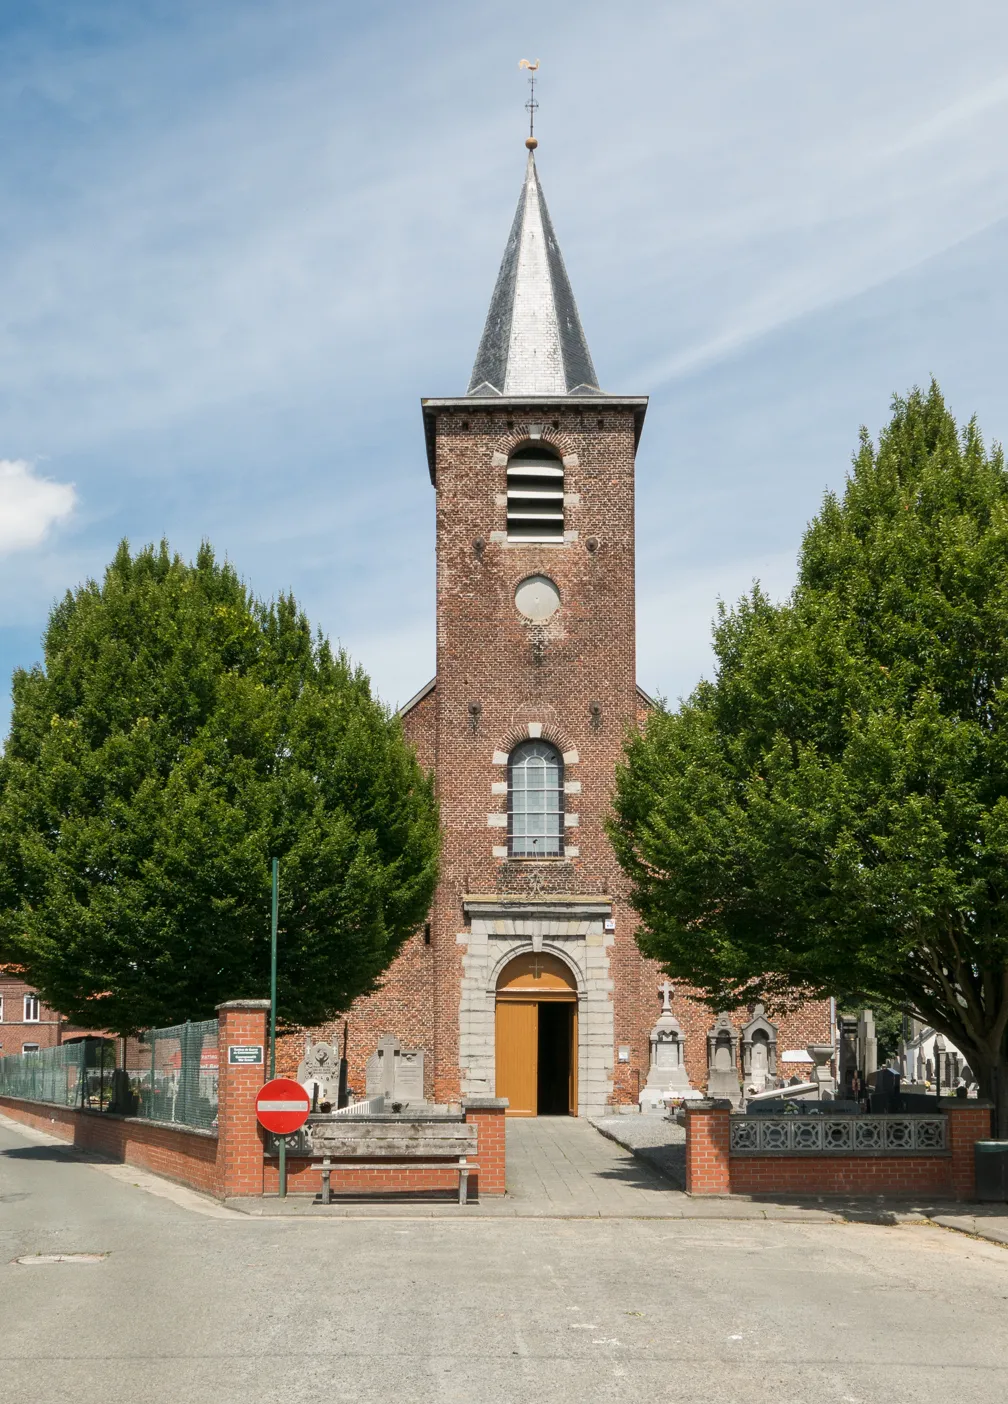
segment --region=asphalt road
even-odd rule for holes
[[[125,1167],[98,1168],[25,1134],[0,1127],[0,1394],[18,1404],[135,1404],[230,1404],[234,1401],[465,1401],[701,1401],[705,1404],[931,1404],[1008,1401],[1008,1249],[931,1227],[703,1220],[569,1219],[254,1219],[202,1203],[188,1192],[151,1193],[163,1186]],[[22,1266],[16,1258],[37,1253],[106,1253],[96,1262]]]

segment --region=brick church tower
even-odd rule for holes
[[[525,177],[466,395],[422,401],[429,473],[436,494],[437,676],[402,709],[403,726],[425,768],[434,769],[443,836],[441,881],[427,927],[400,953],[379,990],[351,1010],[351,1082],[360,1085],[363,1060],[386,1031],[426,1051],[427,1094],[442,1103],[472,1094],[508,1096],[511,1114],[602,1114],[608,1105],[635,1103],[649,1067],[649,1032],[658,1012],[658,967],[640,955],[634,939],[636,919],[604,828],[625,732],[638,724],[651,702],[635,681],[634,465],[648,399],[601,390],[537,174],[532,141]],[[686,1062],[694,1087],[706,1085],[708,1010],[681,998],[675,1006],[686,1036]]]
[[[600,1112],[613,1096],[617,1044],[631,1046],[626,1089],[634,1093],[642,1048],[635,1033],[640,960],[633,941],[633,916],[620,901],[620,874],[603,828],[624,733],[643,705],[635,677],[634,458],[648,400],[601,392],[530,150],[526,174],[466,396],[422,402],[429,470],[437,496],[437,671],[435,680],[403,712],[407,731],[434,763],[444,836],[441,883],[430,923],[434,1094],[439,1100],[492,1092],[509,1097],[513,1111]]]

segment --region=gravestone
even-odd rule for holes
[[[736,1108],[741,1104],[741,1088],[738,1073],[738,1046],[739,1034],[727,1012],[721,1012],[707,1035],[708,1055],[708,1080],[707,1097],[714,1099],[729,1099]]]
[[[650,1034],[650,1066],[647,1080],[638,1098],[642,1113],[664,1113],[666,1097],[691,1097],[699,1095],[691,1087],[685,1067],[684,1055],[685,1049],[683,1032],[671,1009],[672,987],[667,979],[661,988],[663,1003],[662,1011]]]
[[[758,1003],[754,1006],[752,1019],[741,1029],[743,1081],[747,1093],[754,1092],[759,1093],[766,1089],[769,1080],[777,1078],[777,1027],[766,1019],[763,1003]]]
[[[398,1103],[415,1107],[424,1103],[424,1050],[403,1049],[398,1039],[392,1035],[382,1035],[376,1050],[366,1062],[366,1097],[384,1095],[387,1107]]]
[[[325,1104],[334,1108],[338,1105],[340,1057],[337,1050],[326,1041],[307,1045],[304,1058],[298,1066],[296,1079],[312,1099],[312,1106],[315,1110]]]
[[[858,1063],[863,1087],[869,1085],[869,1080],[877,1071],[878,1066],[877,1055],[877,1041],[873,1011],[865,1008],[859,1015],[857,1029],[857,1047]]]

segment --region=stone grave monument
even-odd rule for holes
[[[324,1106],[334,1108],[338,1106],[340,1058],[337,1049],[326,1041],[307,1045],[304,1057],[298,1066],[296,1079],[304,1088],[312,1099],[312,1109],[316,1110]]]
[[[858,1064],[861,1075],[862,1085],[868,1087],[870,1079],[877,1073],[878,1065],[877,1040],[873,1012],[870,1008],[860,1011],[857,1027],[857,1042]]]
[[[737,1109],[741,1102],[741,1088],[738,1073],[738,1050],[739,1034],[727,1012],[721,1012],[707,1035],[708,1061],[708,1081],[707,1096],[714,1099],[728,1099]]]
[[[776,1084],[777,1076],[777,1026],[767,1020],[763,1003],[757,1003],[754,1007],[752,1019],[741,1028],[741,1040],[743,1075],[743,1084],[747,1094],[759,1093]]]
[[[806,1050],[813,1064],[810,1080],[816,1087],[815,1095],[821,1100],[831,1099],[836,1094],[837,1084],[833,1076],[831,1066],[835,1051],[831,1043],[821,1045],[809,1045]]]
[[[416,1107],[424,1104],[424,1050],[404,1049],[394,1035],[383,1035],[379,1040],[377,1049],[366,1062],[366,1094],[368,1098],[385,1095],[387,1110],[399,1105]]]
[[[650,1066],[647,1080],[638,1097],[641,1113],[664,1113],[666,1097],[692,1098],[700,1096],[690,1085],[684,1062],[684,1036],[679,1022],[672,1013],[671,1000],[674,990],[667,979],[661,988],[663,1004],[661,1013],[650,1034]]]

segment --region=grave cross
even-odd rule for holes
[[[672,1014],[670,999],[674,994],[674,989],[667,977],[659,988],[659,992],[662,996],[663,1002],[662,1014]]]

